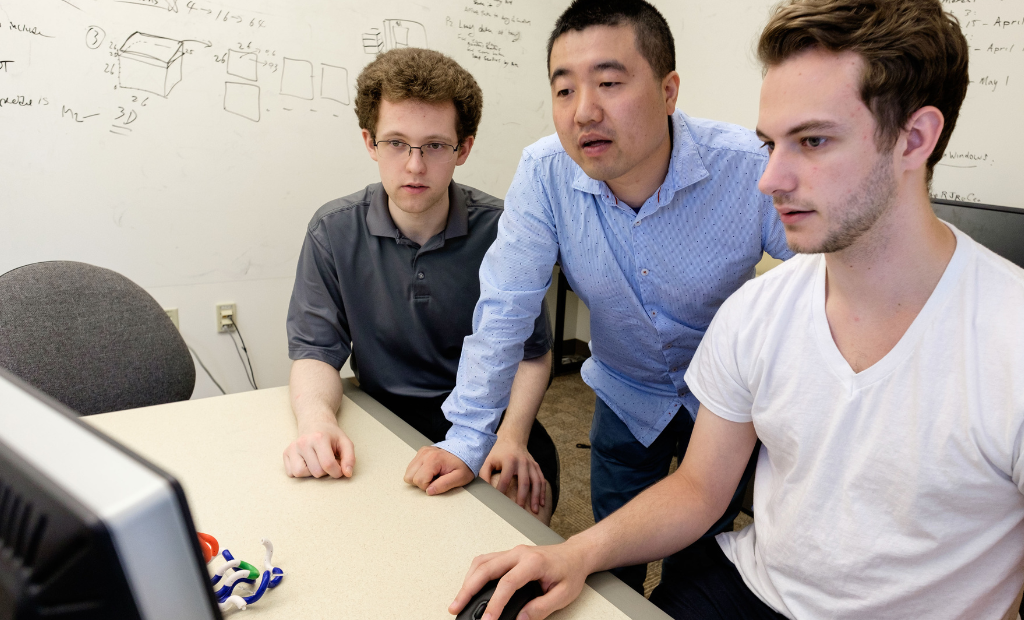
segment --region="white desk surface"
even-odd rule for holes
[[[93,416],[83,419],[175,476],[183,485],[197,530],[213,535],[236,556],[262,569],[261,536],[274,542],[274,563],[286,573],[281,585],[243,612],[228,612],[240,618],[423,619],[452,620],[447,610],[474,556],[523,544],[556,542],[562,539],[479,479],[466,488],[431,498],[401,479],[408,463],[426,439],[347,381],[339,422],[357,449],[355,475],[350,479],[293,479],[284,474],[281,453],[297,432],[285,387]],[[668,617],[608,574],[592,576],[584,593],[574,604],[551,616],[552,620],[661,619]]]

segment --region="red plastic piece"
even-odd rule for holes
[[[219,543],[213,536],[203,533],[196,533],[203,553],[204,561],[208,563],[219,553]]]

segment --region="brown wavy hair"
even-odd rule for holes
[[[934,106],[942,112],[945,123],[935,148],[927,161],[927,179],[931,180],[934,166],[942,157],[956,123],[968,86],[968,45],[956,18],[943,10],[940,0],[790,0],[776,6],[759,40],[758,56],[766,71],[807,49],[818,47],[836,53],[850,51],[860,55],[865,66],[860,85],[861,98],[877,122],[875,141],[880,151],[891,150],[912,114],[924,106]]]
[[[381,100],[396,103],[411,99],[434,103],[453,102],[457,113],[456,130],[460,145],[468,137],[476,134],[482,114],[483,100],[482,91],[472,75],[451,58],[433,50],[417,48],[398,48],[381,54],[363,69],[356,81],[357,92],[355,110],[361,130],[366,128],[374,138]]]

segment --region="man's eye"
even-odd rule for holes
[[[605,87],[605,88],[617,85],[619,83],[615,82],[605,81],[607,82],[603,82],[599,83],[600,87]]]
[[[826,139],[821,137],[808,137],[804,139],[804,143],[808,146],[812,148],[817,148],[826,143]]]
[[[774,143],[772,142],[762,142],[762,143],[761,147],[765,149],[770,153],[774,150]]]
[[[442,143],[430,143],[426,144],[422,147],[428,149],[426,150],[438,151],[443,149],[446,145]]]
[[[556,96],[559,97],[564,97],[568,96],[571,92],[571,90],[569,89],[561,89],[556,92]]]
[[[401,149],[407,147],[407,146],[404,142],[395,140],[391,140],[386,143],[391,147],[397,149]]]

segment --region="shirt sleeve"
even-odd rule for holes
[[[545,299],[542,299],[541,306],[541,311],[534,323],[534,327],[533,332],[524,344],[524,348],[523,359],[527,360],[537,358],[542,356],[551,350],[553,342],[549,313],[547,304]]]
[[[480,269],[481,294],[473,315],[473,334],[465,339],[458,370],[456,387],[443,405],[444,414],[453,424],[445,439],[436,445],[460,458],[474,473],[478,473],[496,438],[495,433],[502,411],[507,407],[514,375],[524,355],[524,344],[536,328],[545,293],[551,282],[552,269],[558,253],[558,244],[551,203],[537,168],[537,161],[524,153],[506,198],[504,212],[499,223],[497,238],[485,256]]]
[[[306,235],[300,255],[286,322],[290,360],[313,359],[324,362],[339,370],[351,353],[351,339],[335,264],[328,248],[310,231]]]
[[[762,249],[775,259],[787,260],[795,254],[788,246],[784,227],[774,206],[772,198],[768,196],[764,196],[761,202],[762,242]]]
[[[747,302],[743,287],[727,299],[714,317],[693,358],[684,378],[691,391],[706,408],[717,416],[733,422],[743,423],[752,422],[753,396],[739,360],[750,358],[739,351],[740,335],[738,326],[743,325]]]

